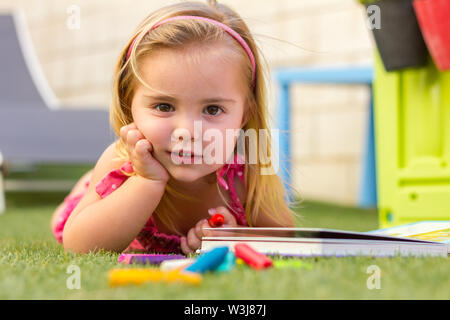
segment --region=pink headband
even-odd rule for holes
[[[168,22],[173,21],[184,19],[190,19],[207,21],[219,26],[232,36],[243,48],[246,52],[250,59],[252,66],[252,88],[254,88],[255,82],[255,67],[256,69],[255,60],[253,54],[250,48],[243,38],[238,33],[228,26],[222,23],[215,20],[204,17],[198,16],[176,16],[174,17],[168,18],[158,22],[149,29],[150,31],[158,27],[163,24]],[[126,59],[128,60],[131,54],[132,49],[135,44],[137,37],[136,37],[131,44],[128,50]]]

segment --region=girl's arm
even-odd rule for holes
[[[69,251],[84,253],[101,249],[120,252],[124,250],[138,234],[153,213],[162,198],[165,188],[165,183],[159,181],[147,179],[137,175],[129,178],[115,191],[103,199],[96,193],[95,186],[109,171],[119,167],[113,160],[116,155],[112,144],[101,156],[95,168],[86,194],[71,214],[64,228],[63,239],[64,248]]]
[[[74,186],[71,190],[68,196],[69,197],[80,193],[84,190],[86,182],[91,180],[92,173],[93,169],[91,169],[82,176]],[[63,210],[66,205],[67,204],[63,201],[55,210],[52,216],[51,223],[51,230],[53,230],[60,216],[61,212],[61,210]]]

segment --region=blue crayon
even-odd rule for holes
[[[203,273],[207,271],[213,270],[219,266],[223,261],[229,250],[229,248],[225,246],[226,247],[217,247],[208,252],[205,253],[198,257],[194,263],[184,270],[192,272]]]
[[[234,253],[230,251],[229,251],[222,262],[214,271],[225,272],[227,272],[233,269],[236,263],[236,259]]]

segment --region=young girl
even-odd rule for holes
[[[237,153],[236,135],[228,139],[227,130],[268,130],[264,75],[257,48],[248,28],[239,15],[225,5],[214,3],[184,2],[162,8],[148,16],[139,26],[136,32],[122,52],[116,67],[113,96],[110,112],[111,125],[119,139],[104,151],[93,170],[85,174],[54,213],[52,228],[56,238],[63,243],[65,249],[84,253],[101,249],[116,251],[136,251],[190,254],[200,247],[202,237],[206,235],[207,219],[216,212],[224,214],[226,226],[292,227],[295,213],[289,207],[287,193],[277,174],[262,174],[262,163],[266,164],[271,151],[259,153],[258,161],[249,161],[249,151],[254,150],[252,144],[259,145],[259,135],[255,136],[257,140],[244,143],[244,155]],[[211,145],[215,161],[208,161]],[[212,137],[206,133],[214,133],[214,143],[210,142]]]

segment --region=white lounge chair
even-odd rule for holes
[[[0,165],[11,167],[15,164],[28,165],[47,162],[56,163],[94,163],[106,147],[114,141],[114,134],[110,128],[108,111],[104,108],[78,109],[73,106],[69,109],[61,107],[45,78],[37,59],[25,22],[24,15],[20,10],[9,13],[0,13],[0,37],[1,41],[0,60],[0,149],[3,154]],[[0,213],[5,209],[3,177],[4,171],[0,171]]]
[[[9,14],[0,13],[0,37],[2,41],[2,47],[0,55],[0,149],[3,154],[4,161],[9,164],[14,162],[31,164],[41,162],[64,163],[94,163],[106,147],[114,141],[114,134],[110,128],[108,110],[100,107],[91,109],[61,108],[46,80],[38,63],[23,17],[23,13],[17,11]]]

